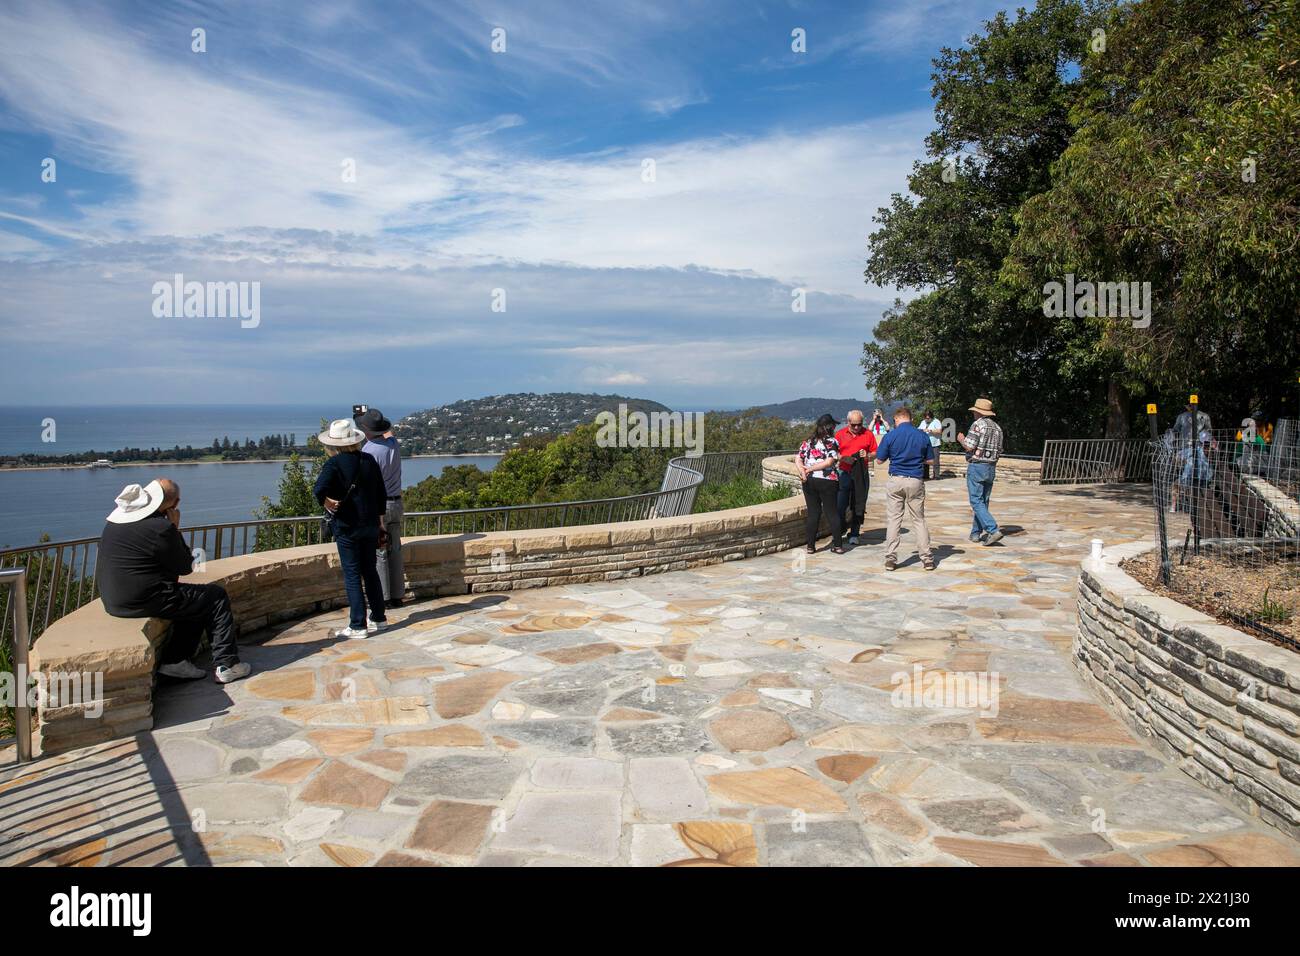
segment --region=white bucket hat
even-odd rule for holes
[[[318,435],[318,440],[324,445],[340,447],[346,447],[363,443],[367,440],[365,434],[357,428],[351,419],[339,419],[331,422],[328,429]]]
[[[155,513],[163,501],[165,494],[159,482],[155,480],[144,486],[137,484],[128,484],[115,500],[117,506],[114,511],[107,516],[107,521],[120,524],[136,522]]]

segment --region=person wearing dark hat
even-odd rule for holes
[[[376,566],[376,551],[386,543],[382,524],[386,503],[385,485],[378,464],[361,450],[366,438],[350,419],[332,421],[318,437],[328,456],[315,483],[314,495],[330,517],[330,525],[338,549],[350,611],[349,626],[336,632],[335,637],[365,638],[387,624],[382,587]],[[371,613],[367,619],[367,601]]]
[[[377,408],[369,408],[354,417],[355,424],[368,438],[361,451],[375,459],[383,476],[386,495],[386,505],[382,525],[387,535],[387,546],[377,552],[377,568],[382,586],[386,606],[391,608],[400,607],[405,590],[404,573],[401,546],[401,533],[404,514],[402,500],[402,477],[400,444],[392,432],[392,425]]]
[[[159,672],[168,677],[187,680],[205,677],[207,672],[192,662],[205,630],[209,635],[216,682],[225,684],[249,676],[251,665],[239,660],[235,624],[227,591],[221,585],[180,583],[178,578],[193,572],[193,555],[180,532],[180,494],[178,484],[166,478],[152,481],[147,486],[127,485],[116,500],[117,507],[109,515],[97,547],[96,582],[105,610],[113,617],[166,619],[172,626],[158,652]]]
[[[968,497],[973,516],[973,522],[969,540],[973,543],[983,543],[986,547],[995,544],[1004,537],[989,509],[988,504],[996,475],[996,466],[1002,452],[1003,442],[1002,430],[994,419],[995,413],[989,398],[979,398],[969,410],[975,417],[969,435],[958,433],[957,440],[966,452]]]
[[[834,435],[836,422],[830,414],[824,414],[816,421],[812,434],[801,445],[795,457],[803,488],[806,506],[806,546],[808,554],[815,553],[817,536],[823,514],[827,517],[832,537],[832,552],[843,555],[842,536],[842,515],[837,507],[839,487],[838,466],[841,457],[840,446]]]

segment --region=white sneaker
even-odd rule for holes
[[[388,621],[381,622],[377,622],[372,619],[368,618],[366,627],[367,633],[372,634],[383,630],[388,626]]]
[[[369,637],[369,632],[368,628],[354,629],[349,626],[345,628],[335,631],[333,635],[335,637],[353,639],[363,639]]]
[[[251,672],[251,665],[246,662],[239,662],[229,667],[219,665],[214,672],[214,680],[221,684],[227,684],[247,677]]]
[[[207,672],[190,661],[186,660],[175,663],[162,665],[158,669],[160,674],[176,679],[185,680],[192,680],[205,677]]]

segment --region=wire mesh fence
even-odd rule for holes
[[[1150,443],[1154,505],[1157,511],[1156,550],[1147,558],[1150,581],[1181,601],[1280,644],[1300,650],[1300,447],[1294,421],[1281,422],[1269,441],[1250,430],[1201,429],[1197,434],[1169,431]]]

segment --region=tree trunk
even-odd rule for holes
[[[1118,381],[1111,379],[1108,386],[1107,405],[1106,438],[1129,438],[1129,433],[1131,398],[1126,388]]]

